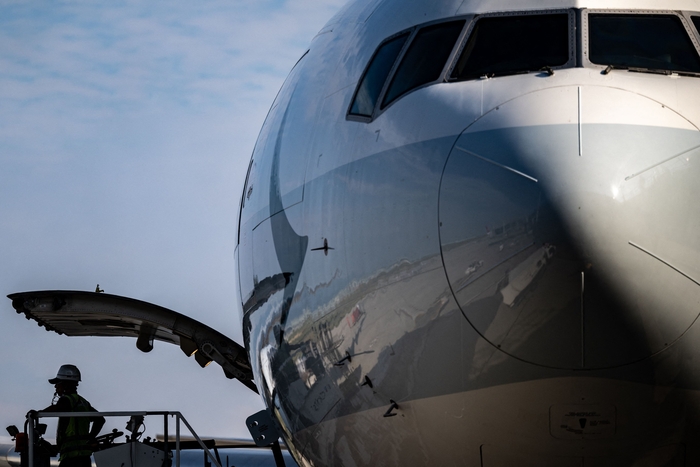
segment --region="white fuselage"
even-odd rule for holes
[[[692,67],[700,58],[699,1],[430,1],[367,0],[352,2],[319,32],[281,90],[262,129],[251,162],[242,201],[238,255],[246,344],[258,387],[300,465],[421,465],[518,466],[696,465],[700,460],[700,329],[694,325],[700,311],[700,77]],[[550,14],[565,38],[560,61],[534,70],[472,71],[464,53],[478,54],[477,32],[485,38],[500,20]],[[689,66],[677,73],[675,50],[653,65],[599,63],[602,58],[624,62],[624,51],[607,54],[596,41],[607,40],[607,14],[620,20],[662,17],[684,34]],[[412,46],[434,31],[445,36],[425,49],[436,58],[449,41],[434,78],[391,97],[395,82],[408,81],[435,64],[412,56]],[[381,72],[371,66],[382,53],[391,56],[391,40],[397,40],[396,55]],[[506,36],[503,41],[517,49],[526,38]]]

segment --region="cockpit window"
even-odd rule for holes
[[[410,33],[408,32],[389,40],[380,46],[371,61],[362,79],[355,96],[349,114],[370,117],[371,117],[382,89],[387,78]]]
[[[498,76],[537,71],[547,67],[556,67],[566,65],[570,58],[569,29],[569,13],[554,13],[552,14],[536,14],[517,16],[496,16],[479,18],[472,30],[468,41],[451,75],[450,80],[467,80],[487,76]]]
[[[644,68],[656,70],[700,72],[700,58],[688,34],[679,17],[675,15],[615,14],[589,13],[588,17],[589,31],[589,60],[596,64],[624,68]]]
[[[410,45],[395,74],[385,96],[382,107],[386,106],[399,97],[415,88],[434,81],[439,78],[446,63],[465,24],[465,20],[459,20],[426,27],[420,30]]]

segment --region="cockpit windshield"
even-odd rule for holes
[[[397,58],[410,34],[404,33],[383,43],[377,51],[371,61],[361,81],[357,91],[350,110],[350,114],[354,115],[370,117],[373,112],[381,91],[387,78]]]
[[[676,15],[622,14],[590,13],[588,17],[589,27],[589,58],[592,63],[620,68],[640,68],[656,70],[700,73],[700,58],[680,18]]]
[[[384,107],[402,95],[424,84],[437,80],[440,76],[447,60],[463,28],[465,20],[443,23],[423,28],[419,31],[402,60],[390,85],[385,96],[383,106]]]
[[[692,28],[700,32],[700,17],[697,12],[583,9],[494,12],[417,25],[386,38],[376,50],[358,84],[347,114],[348,119],[369,122],[405,95],[433,84],[533,73],[539,78],[554,75],[555,69],[574,68],[602,68],[602,76],[614,70],[627,70],[633,72],[700,77],[700,39]]]
[[[530,15],[481,17],[476,23],[457,63],[451,75],[450,80],[465,80],[478,78],[484,76],[499,76],[540,70],[546,67],[552,68],[565,65],[570,60],[569,27],[569,15],[565,13]]]

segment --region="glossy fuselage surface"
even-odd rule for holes
[[[695,47],[700,40],[691,18],[700,5],[693,1],[636,6],[633,2],[545,2],[353,1],[320,31],[283,86],[262,129],[251,162],[242,201],[238,255],[245,341],[259,388],[300,465],[632,465],[641,459],[649,465],[689,465],[698,459],[700,373],[696,370],[700,336],[696,322],[700,302],[700,184],[700,77],[606,69],[589,61],[586,46],[586,12],[601,8],[671,12],[682,20]],[[479,16],[541,11],[567,14],[571,24],[570,59],[566,66],[521,74],[450,81],[449,70]],[[456,18],[466,24],[439,79],[418,87],[360,119],[349,114],[357,88],[377,48],[394,34]]]

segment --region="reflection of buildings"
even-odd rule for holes
[[[487,237],[491,238],[494,241],[504,241],[511,237],[520,235],[524,233],[527,234],[532,234],[537,220],[537,212],[533,212],[529,216],[513,220],[496,227],[490,228],[487,225]]]
[[[537,250],[508,273],[507,285],[500,290],[505,304],[512,307],[523,293],[545,266],[552,257],[556,249],[553,245],[545,245]]]
[[[316,344],[314,341],[306,341],[301,344],[299,349],[292,354],[300,377],[308,389],[309,388],[314,385],[318,379],[323,373],[323,367],[321,364],[320,353]]]

